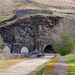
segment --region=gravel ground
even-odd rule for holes
[[[0,75],[26,75],[35,70],[41,65],[48,61],[53,57],[55,56],[45,56],[44,58],[40,58],[31,60],[23,61],[14,65],[11,66],[5,69],[1,69],[0,71]]]

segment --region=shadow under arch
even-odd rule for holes
[[[54,50],[52,45],[47,45],[44,49],[44,53],[56,53]]]

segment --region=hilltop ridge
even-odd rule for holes
[[[66,14],[68,15],[66,16],[73,15],[75,14],[75,3],[74,5],[75,1],[75,0],[0,0],[0,15],[2,18],[0,18],[2,21],[4,15],[5,19],[7,16],[12,15],[13,15],[15,9],[16,10],[30,10],[28,9],[37,10],[46,10],[53,11],[55,17],[57,14],[57,16],[61,16],[62,14],[62,16]],[[70,14],[67,14],[68,13]]]

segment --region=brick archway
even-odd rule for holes
[[[47,45],[44,49],[44,53],[56,53],[54,50],[52,45]]]

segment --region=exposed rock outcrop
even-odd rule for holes
[[[27,14],[50,14],[48,15],[53,14],[53,12],[49,10],[38,10],[28,9],[24,10],[26,9],[23,9],[19,10],[14,10],[13,13],[16,14],[17,17],[19,17],[23,16]]]
[[[48,45],[53,45],[55,39],[58,38],[58,37],[60,33],[63,29],[62,25],[63,27],[65,24],[69,25],[67,24],[71,24],[72,21],[70,21],[61,17],[44,16],[39,16],[40,15],[36,16],[32,16],[21,19],[20,19],[14,23],[9,26],[2,27],[0,30],[0,34],[2,35],[4,42],[11,45],[11,49],[13,44],[14,47],[16,45],[13,43],[20,43],[22,46],[21,47],[19,46],[17,50],[20,50],[21,48],[22,47],[27,47],[29,49],[29,53],[30,52],[37,49],[40,51],[41,51]],[[15,52],[17,51],[13,51],[11,52]]]

